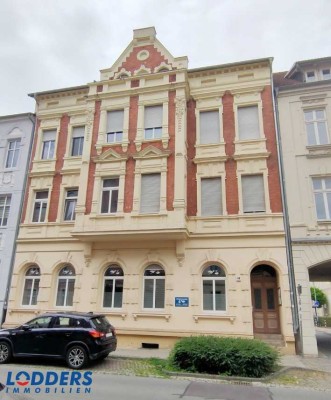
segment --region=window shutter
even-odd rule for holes
[[[162,127],[162,114],[163,108],[162,104],[157,106],[146,106],[144,112],[145,112],[144,119],[145,125],[145,129],[158,127]]]
[[[223,215],[222,208],[222,183],[221,178],[202,178],[201,181],[201,215],[205,216],[210,215]]]
[[[210,111],[200,112],[200,144],[219,143],[220,141],[220,130],[219,117],[219,113],[216,109],[215,111]]]
[[[259,120],[258,111],[258,106],[250,106],[248,107],[238,107],[238,119],[239,139],[243,140],[248,139],[255,139],[260,138]]]
[[[85,127],[83,126],[79,126],[81,127],[74,127],[73,130],[72,136],[73,138],[84,137],[85,131]]]
[[[140,213],[155,213],[159,212],[160,208],[160,188],[161,178],[160,174],[147,174],[141,176],[141,190]]]
[[[123,131],[124,117],[124,110],[118,110],[114,111],[108,111],[107,114],[107,132],[121,132]]]
[[[43,131],[43,141],[51,141],[55,140],[56,134],[56,130],[46,130],[48,131]]]
[[[242,184],[243,206],[243,210],[245,213],[256,212],[264,212],[265,210],[264,184],[263,179],[263,175],[253,175],[249,176],[242,176]]]

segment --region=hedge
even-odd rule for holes
[[[181,339],[176,343],[170,355],[169,360],[173,367],[190,372],[195,372],[213,374],[222,374],[230,376],[257,377],[261,377],[275,370],[277,362],[279,356],[277,351],[260,340],[209,336],[195,336]]]

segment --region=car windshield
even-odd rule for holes
[[[106,317],[102,316],[97,317],[91,319],[91,320],[93,324],[97,329],[102,329],[100,330],[106,329],[110,327],[110,324]]]

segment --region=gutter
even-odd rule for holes
[[[289,278],[289,282],[291,302],[291,306],[293,325],[293,332],[301,337],[298,304],[296,293],[296,286],[294,269],[292,247],[291,243],[292,243],[289,219],[289,215],[286,197],[286,193],[283,158],[281,149],[282,145],[280,132],[278,103],[277,102],[278,89],[274,89],[274,86],[271,71],[271,81],[273,97],[272,95],[275,120],[276,135],[278,159],[280,178],[281,195],[283,206],[283,216],[285,235],[286,250],[287,256]]]
[[[18,223],[16,224],[14,244],[13,246],[7,283],[5,296],[4,301],[2,319],[0,322],[0,329],[5,321],[8,307],[8,302],[10,289],[11,285],[15,259],[16,255],[17,242],[21,221],[23,210],[23,206],[26,193],[28,173],[32,155],[32,151],[33,145],[35,138],[35,123],[36,119],[34,118],[32,113],[28,113],[27,115],[29,119],[32,123],[32,135],[28,151],[29,156],[27,158],[23,183],[22,192],[18,216]]]

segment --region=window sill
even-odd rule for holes
[[[331,224],[331,219],[327,220],[317,220],[317,223],[322,225],[326,225]]]
[[[108,315],[106,316],[117,317],[121,317],[123,321],[127,317],[127,313],[124,313],[120,311],[116,311],[111,309],[108,309],[104,307],[105,308],[102,308],[104,314]]]
[[[197,323],[199,322],[199,319],[204,319],[215,320],[213,319],[222,320],[228,320],[233,324],[236,318],[236,317],[231,315],[217,314],[195,314],[197,315],[193,315],[193,318],[196,324]]]
[[[40,309],[36,306],[32,308],[31,306],[23,306],[22,304],[21,308],[10,308],[8,311],[9,314],[16,313],[16,312],[23,313],[33,313],[37,315],[40,313]]]
[[[135,321],[139,318],[164,318],[168,323],[171,316],[170,314],[159,313],[151,312],[148,312],[144,313],[135,313],[134,312],[133,317]]]
[[[168,214],[167,212],[151,213],[133,213],[132,211],[131,216],[131,217],[140,218],[149,217],[147,218],[155,217],[159,217],[168,216]]]
[[[306,148],[308,152],[308,154],[306,154],[307,158],[324,157],[331,157],[331,144],[325,144],[323,145],[312,145],[306,146]]]
[[[90,216],[90,219],[100,219],[109,218],[113,219],[118,218],[124,218],[124,213],[112,213],[110,214],[99,214],[92,216]]]

